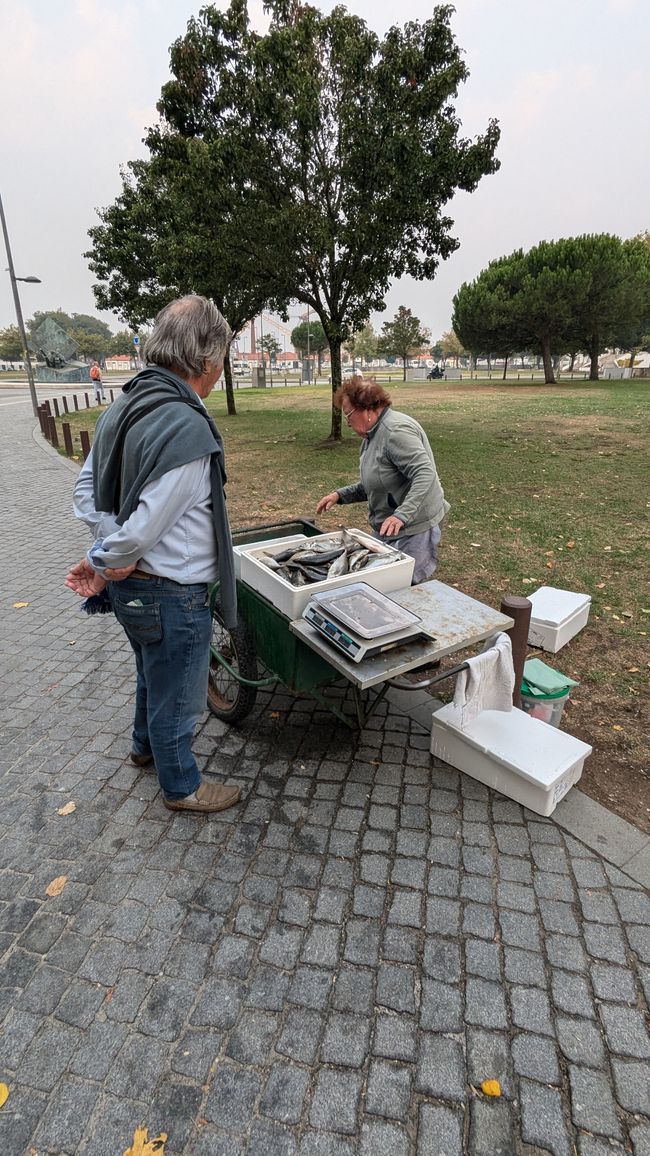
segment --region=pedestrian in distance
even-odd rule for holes
[[[212,301],[192,294],[171,302],[158,315],[144,349],[146,364],[99,419],[92,449],[74,489],[74,514],[87,524],[96,539],[83,560],[71,568],[65,584],[96,607],[97,598],[108,600],[134,651],[137,676],[131,759],[138,767],[154,763],[167,809],[204,813],[224,810],[239,801],[239,788],[202,779],[191,748],[197,721],[206,708],[212,627],[209,587],[218,577],[221,614],[229,627],[237,620],[233,553],[224,492],[226,479],[222,438],[203,404],[221,373],[230,335],[228,325]]]
[[[316,514],[324,513],[338,503],[368,502],[369,520],[375,536],[389,541],[390,545],[414,558],[413,585],[430,579],[437,566],[438,548],[441,535],[440,525],[448,509],[428,438],[419,423],[409,416],[392,409],[391,397],[376,381],[355,375],[341,386],[333,401],[339,406],[348,425],[362,440],[360,451],[360,481],[329,493],[317,503]]]
[[[90,369],[90,376],[93,383],[96,403],[100,404],[106,400],[101,372],[98,362],[94,361]]]

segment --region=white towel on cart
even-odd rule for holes
[[[468,660],[468,669],[460,672],[457,677],[453,702],[454,718],[449,720],[460,729],[464,728],[484,710],[512,711],[513,706],[514,672],[511,642],[508,635],[502,632],[486,641],[483,651],[478,655]]]

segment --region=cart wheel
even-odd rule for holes
[[[210,663],[208,689],[208,708],[218,717],[232,724],[240,721],[247,716],[254,706],[257,692],[256,688],[240,683],[212,654]],[[256,653],[248,631],[241,621],[232,630],[226,627],[217,604],[213,611],[213,625],[211,649],[220,653],[228,663],[241,677],[251,680],[258,678]]]

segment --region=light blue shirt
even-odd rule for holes
[[[139,569],[184,584],[211,582],[218,577],[217,549],[212,511],[210,456],[205,456],[171,470],[143,488],[137,507],[121,527],[110,513],[96,511],[93,486],[92,450],[79,475],[74,489],[73,504],[75,516],[86,523],[96,539],[86,556],[90,564],[100,575],[106,568],[120,568],[137,564]]]

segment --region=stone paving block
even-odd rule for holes
[[[558,1016],[556,1020],[557,1038],[560,1047],[567,1059],[577,1064],[601,1068],[605,1066],[605,1052],[602,1035],[596,1023],[585,1020],[574,1019]]]
[[[347,923],[343,956],[347,962],[372,967],[376,966],[379,954],[380,932],[379,926],[376,922],[356,920],[352,919]]]
[[[426,929],[428,933],[452,936],[458,935],[460,926],[461,905],[458,901],[440,898],[429,898],[426,905]]]
[[[615,1105],[610,1091],[609,1082],[605,1073],[571,1065],[569,1070],[571,1093],[572,1118],[577,1127],[587,1128],[592,1132],[622,1140],[622,1131],[616,1114]]]
[[[67,973],[44,964],[35,971],[24,990],[19,1002],[20,1006],[29,1012],[45,1016],[50,1014],[58,1004],[60,999],[70,983],[70,977]]]
[[[469,1150],[473,1156],[510,1156],[514,1151],[512,1108],[503,1100],[493,1102],[474,1100],[470,1107],[470,1125]]]
[[[70,984],[57,1007],[55,1013],[56,1019],[73,1026],[85,1029],[89,1027],[106,998],[107,993],[105,989],[98,985],[94,985],[87,981],[75,979]]]
[[[625,944],[621,932],[615,927],[586,923],[582,925],[587,952],[594,957],[618,964],[625,965],[627,961]]]
[[[650,1117],[650,1079],[647,1063],[612,1059],[612,1068],[616,1098],[621,1107],[632,1113]]]
[[[47,1107],[33,1136],[33,1144],[45,1150],[74,1151],[84,1136],[89,1119],[99,1095],[99,1087],[73,1077],[65,1077],[57,1087],[56,1096],[51,1098]]]
[[[409,1156],[409,1138],[407,1132],[396,1124],[371,1119],[362,1121],[359,1152],[360,1156]]]
[[[188,1029],[180,1039],[171,1056],[170,1063],[172,1070],[178,1074],[192,1079],[201,1084],[205,1083],[209,1072],[222,1047],[223,1035],[215,1031],[203,1029]]]
[[[241,983],[233,979],[213,977],[209,979],[204,985],[199,999],[190,1016],[191,1022],[195,1027],[212,1027],[227,1029],[233,1026],[237,1019],[244,994],[245,988]]]
[[[299,1156],[355,1156],[354,1145],[349,1141],[344,1140],[340,1137],[328,1132],[306,1131],[302,1138],[299,1150]]]
[[[399,1016],[379,1013],[376,1017],[373,1050],[375,1054],[389,1059],[407,1061],[414,1061],[417,1047],[417,1037],[415,1020],[403,1015]]]
[[[280,1125],[265,1121],[255,1120],[251,1125],[248,1143],[246,1148],[247,1156],[268,1156],[270,1151],[279,1156],[296,1156],[297,1150],[297,1144],[292,1134],[285,1128]]]
[[[518,987],[512,986],[511,993],[512,1019],[516,1026],[537,1034],[554,1035],[553,1025],[551,1020],[549,999],[546,993],[536,988]]]
[[[242,1013],[236,1026],[230,1034],[225,1050],[226,1055],[242,1064],[263,1066],[270,1058],[273,1040],[277,1033],[279,1024],[279,1016],[258,1010],[250,1010]]]
[[[423,979],[422,984],[422,996],[420,1014],[420,1026],[424,1031],[458,1032],[462,1030],[463,1021],[462,1006],[460,992],[456,987],[433,980]]]
[[[36,1126],[43,1117],[48,1107],[48,1100],[43,1094],[35,1092],[33,1088],[11,1085],[11,1111],[0,1111],[0,1151],[7,1154],[21,1154],[29,1151],[29,1142]]]
[[[162,1073],[167,1054],[165,1042],[140,1033],[135,1032],[129,1035],[106,1076],[105,1086],[107,1090],[120,1096],[129,1096],[146,1101],[150,1099]]]
[[[276,1051],[281,1054],[300,1062],[312,1064],[316,1057],[325,1020],[317,1012],[303,1009],[293,1009],[288,1012],[281,1035],[276,1044]]]
[[[203,1109],[203,1115],[209,1122],[218,1123],[220,1128],[231,1131],[242,1132],[248,1127],[254,1105],[261,1088],[259,1073],[251,1069],[239,1068],[227,1061],[219,1065],[212,1081]]]
[[[464,1101],[467,1096],[464,1058],[462,1046],[458,1039],[453,1039],[446,1036],[424,1033],[420,1042],[415,1083],[415,1090],[435,1099]]]
[[[544,1151],[549,1151],[555,1156],[572,1156],[572,1146],[564,1119],[561,1099],[559,1091],[534,1083],[521,1080],[521,1130],[524,1141],[529,1144],[536,1145]]]
[[[179,1038],[183,1025],[193,1006],[199,991],[198,986],[183,980],[164,977],[158,977],[155,981],[144,1001],[138,1017],[138,1030],[147,1035],[171,1042]]]
[[[630,1130],[630,1137],[633,1146],[634,1156],[650,1156],[650,1125],[641,1124],[635,1127]]]
[[[41,1091],[50,1092],[58,1080],[66,1071],[69,1060],[79,1043],[81,1035],[79,1029],[62,1024],[52,1023],[45,1020],[41,1029],[34,1037],[25,1052],[17,1072],[19,1082]]]
[[[339,957],[339,946],[341,935],[339,928],[326,925],[316,925],[306,934],[301,955],[301,962],[320,967],[335,967]]]
[[[587,980],[583,977],[554,968],[551,978],[552,999],[556,1007],[563,1011],[586,1018],[595,1018],[595,1009]]]
[[[314,1128],[327,1130],[335,1133],[354,1134],[356,1130],[356,1118],[363,1077],[358,1073],[321,1069],[318,1073],[310,1109],[309,1118],[311,1124]]]
[[[625,1056],[641,1059],[650,1059],[650,1038],[642,1012],[634,1009],[605,1004],[601,1004],[599,1010],[609,1048],[615,1053]]]
[[[322,1063],[358,1068],[362,1066],[366,1055],[371,1023],[370,1019],[346,1013],[331,1012],[327,1020],[320,1052]]]
[[[451,940],[436,936],[428,936],[425,941],[423,961],[423,969],[426,975],[446,983],[456,983],[460,981],[461,975],[461,958],[459,945]],[[485,945],[480,941],[468,941],[468,943],[475,942],[481,950]]]
[[[371,1061],[368,1077],[365,1099],[365,1112],[392,1119],[407,1120],[411,1098],[412,1075],[408,1068],[381,1060]]]
[[[508,1022],[503,989],[500,985],[480,978],[468,977],[466,984],[466,1018],[467,1022],[480,1027],[500,1029],[508,1027]]]
[[[522,913],[507,911],[499,911],[499,922],[501,930],[502,941],[510,946],[537,951],[541,951],[540,926],[537,916]]]
[[[303,966],[297,968],[288,993],[289,1002],[319,1010],[324,1009],[327,1003],[333,980],[333,972],[323,969]],[[344,980],[343,991],[347,990]],[[351,975],[357,975],[353,971]]]
[[[609,966],[605,964],[593,963],[590,970],[592,982],[595,994],[598,998],[610,1002],[617,1002],[635,1003],[637,998],[633,972],[624,968]]]
[[[628,925],[626,929],[627,938],[631,948],[643,962],[650,963],[650,928],[646,926]]]
[[[499,982],[501,978],[501,963],[499,945],[481,940],[467,939],[465,943],[465,965],[468,972],[486,979]]]
[[[299,958],[304,933],[299,929],[290,928],[282,924],[280,924],[271,928],[260,950],[260,959],[275,966],[290,969],[294,968]]]
[[[422,1104],[419,1109],[417,1140],[417,1156],[429,1156],[433,1153],[443,1153],[447,1156],[463,1156],[463,1116],[461,1112],[447,1107]]]
[[[412,969],[400,964],[383,963],[379,965],[377,975],[376,1004],[395,1011],[415,1013],[416,1007],[415,984],[416,976]]]
[[[552,934],[545,937],[545,949],[549,962],[553,965],[577,972],[587,972],[587,957],[581,943],[572,937],[559,934]]]
[[[302,1108],[309,1085],[309,1074],[306,1069],[284,1062],[276,1062],[272,1066],[261,1097],[259,1107],[262,1114],[285,1124],[298,1124],[301,1118]]]
[[[546,1084],[556,1085],[560,1083],[560,1074],[555,1046],[548,1038],[528,1033],[521,1033],[514,1038],[512,1046],[512,1054],[514,1067],[517,1074],[537,1081]]]

